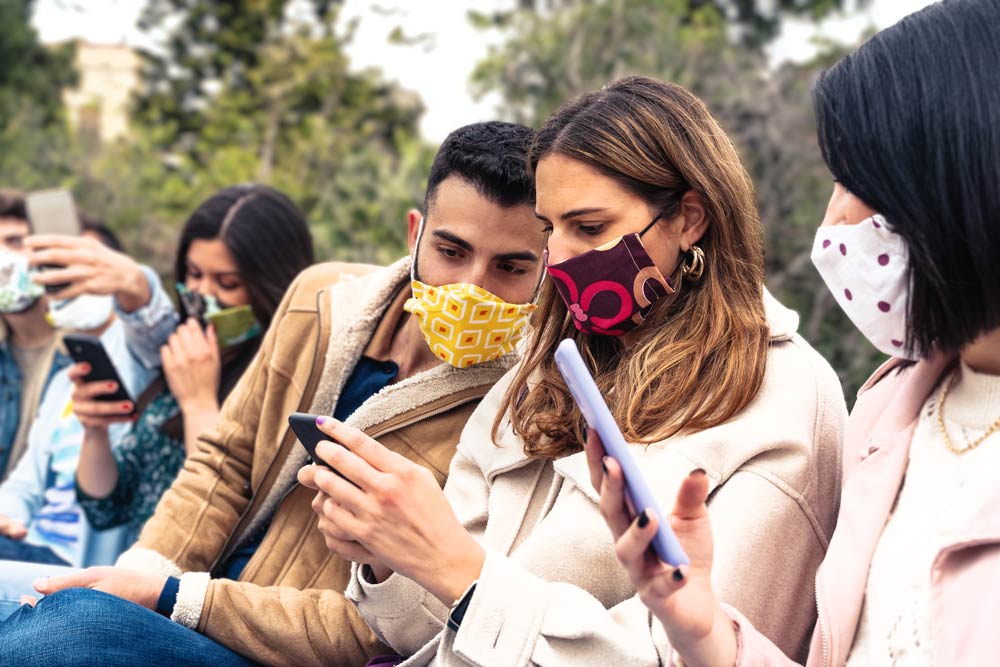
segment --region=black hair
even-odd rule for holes
[[[313,241],[304,216],[286,195],[268,186],[249,184],[227,187],[203,202],[188,219],[182,231],[176,257],[175,272],[176,281],[183,284],[187,276],[187,255],[193,240],[221,240],[232,255],[242,280],[249,294],[251,309],[266,330],[283,295],[294,278],[314,261]]]
[[[423,208],[426,216],[441,183],[451,176],[457,176],[475,188],[478,193],[490,201],[504,208],[534,203],[534,186],[526,165],[528,149],[533,131],[522,125],[497,121],[464,125],[447,136],[437,152],[429,173]]]
[[[118,252],[124,252],[124,248],[116,234],[106,225],[101,221],[90,218],[80,213],[79,216],[82,232],[89,232],[97,236],[100,242],[104,245]]]
[[[845,188],[883,216],[908,246],[910,281],[908,346],[923,355],[936,348],[953,352],[1000,325],[1000,35],[1000,0],[947,0],[914,13],[880,33],[818,77],[813,93],[820,149],[831,172]]]
[[[27,212],[26,201],[23,193],[17,190],[5,189],[0,189],[0,218],[17,220],[26,223],[30,228],[31,224]]]
[[[267,329],[284,293],[297,275],[314,262],[313,242],[307,223],[302,213],[286,195],[268,186],[248,184],[225,188],[202,203],[188,219],[182,231],[175,261],[175,279],[183,284],[187,276],[187,255],[193,240],[221,240],[235,260],[240,277],[248,292],[251,307],[262,328]],[[222,358],[222,368],[218,397],[220,404],[226,399],[259,349],[262,337],[258,336],[225,351]],[[174,439],[183,440],[183,413],[161,424],[160,430]],[[138,400],[141,413],[152,399],[168,387],[163,377],[159,377]],[[181,300],[180,308],[183,318],[189,316]]]

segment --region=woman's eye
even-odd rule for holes
[[[598,224],[596,225],[580,225],[579,229],[581,233],[591,236],[595,236],[601,233],[604,227],[604,224]]]
[[[234,291],[239,289],[242,287],[242,283],[238,282],[219,281],[219,287],[225,290],[230,291]]]

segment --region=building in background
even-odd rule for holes
[[[79,73],[79,86],[64,93],[64,98],[70,123],[76,130],[105,142],[129,135],[129,106],[131,95],[139,84],[138,78],[140,59],[137,53],[124,44],[97,44],[79,41],[77,45],[76,66]]]

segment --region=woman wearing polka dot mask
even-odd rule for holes
[[[812,589],[800,594],[817,599],[818,619],[808,654],[785,656],[735,608],[719,603],[711,587],[712,539],[704,480],[690,477],[680,489],[671,522],[692,563],[676,571],[651,557],[647,548],[656,528],[655,520],[641,526],[616,509],[604,513],[618,544],[617,552],[641,598],[661,622],[679,662],[689,665],[795,665],[833,667],[996,664],[1000,649],[995,614],[1000,604],[1000,489],[995,471],[1000,467],[1000,39],[1000,0],[949,0],[928,7],[880,33],[819,77],[813,92],[820,148],[835,179],[833,193],[811,255],[828,288],[862,333],[891,358],[862,389],[847,428],[843,456],[845,474],[837,527]],[[611,461],[602,482],[602,507],[621,508],[621,470]]]

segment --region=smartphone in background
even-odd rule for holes
[[[555,357],[556,364],[565,381],[589,428],[594,429],[600,437],[606,452],[618,462],[623,472],[625,484],[625,491],[636,511],[646,510],[654,512],[658,520],[658,530],[652,541],[652,546],[657,556],[663,561],[675,567],[690,562],[672,530],[636,460],[633,456],[619,428],[573,340],[565,339],[556,348]]]
[[[81,232],[81,227],[74,201],[70,192],[66,190],[57,189],[32,192],[26,195],[25,203],[33,234],[78,236]],[[59,292],[69,286],[68,284],[46,285],[46,292],[51,293]],[[61,268],[65,267],[54,265],[41,266],[41,270]]]
[[[92,336],[70,334],[64,336],[63,340],[71,358],[77,363],[85,362],[90,365],[91,371],[85,378],[86,382],[114,381],[119,386],[115,392],[99,396],[94,400],[110,402],[130,402],[135,405],[114,365],[103,346],[99,338]]]
[[[329,469],[341,477],[347,479],[344,475],[332,468],[316,455],[316,447],[320,441],[330,440],[329,436],[320,430],[317,424],[317,416],[305,413],[295,412],[288,416],[289,425],[299,441],[309,454],[311,462]]]

